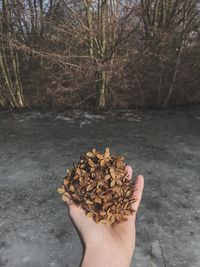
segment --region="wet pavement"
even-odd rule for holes
[[[127,163],[133,166],[136,175],[142,173],[145,177],[145,188],[142,202],[137,219],[137,244],[131,267],[200,267],[200,107],[185,109],[160,111],[158,110],[145,112],[139,111],[121,111],[96,115],[76,110],[72,112],[57,113],[53,112],[45,113],[29,111],[23,112],[0,112],[0,267],[75,267],[79,266],[82,254],[82,248],[77,234],[67,214],[67,210],[56,191],[57,188],[61,183],[67,169],[72,165],[73,161],[78,161],[80,155],[93,147],[103,150],[107,146],[111,147],[111,152],[124,155]]]

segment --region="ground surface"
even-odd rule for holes
[[[154,111],[144,113],[127,111],[114,114],[108,113],[102,116],[95,116],[77,111],[70,114],[62,114],[33,112],[11,113],[4,112],[0,113],[0,267],[78,267],[81,258],[82,249],[78,236],[69,218],[65,207],[56,191],[61,182],[67,168],[79,159],[79,155],[94,146],[101,150],[108,144],[112,152],[124,154],[128,163],[135,167],[135,174],[143,173],[145,177],[145,187],[143,199],[137,218],[137,245],[131,267],[138,267],[196,267],[200,266],[200,108],[195,107],[186,110]]]

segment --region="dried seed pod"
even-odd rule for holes
[[[87,216],[92,218],[97,223],[104,223],[113,224],[123,222],[127,220],[127,216],[130,216],[134,211],[132,205],[135,201],[133,197],[133,183],[128,179],[128,175],[125,169],[126,165],[122,156],[115,156],[110,153],[110,149],[106,147],[105,153],[100,153],[94,148],[86,153],[86,155],[81,156],[79,163],[75,165],[69,170],[67,170],[67,174],[63,182],[63,186],[58,189],[58,193],[63,194],[63,200],[71,199],[73,202],[85,211]]]

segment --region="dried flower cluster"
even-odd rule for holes
[[[71,169],[67,170],[67,174],[63,182],[63,186],[57,190],[60,193],[64,195],[62,197],[65,202],[69,198],[77,205],[84,209],[87,216],[92,217],[96,223],[108,223],[112,224],[126,221],[128,216],[134,213],[134,211],[131,204],[136,201],[133,197],[133,185],[128,176],[125,167],[124,158],[121,156],[117,156],[111,155],[108,146],[103,154],[100,153],[94,148],[90,151],[80,158],[80,162]]]

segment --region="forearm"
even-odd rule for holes
[[[86,249],[81,267],[129,267],[131,259],[126,257],[120,253],[119,253],[116,251],[114,251],[110,248],[104,248],[100,247],[102,248],[92,248]]]

